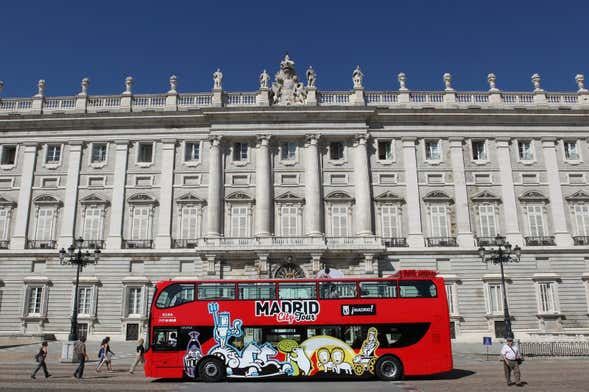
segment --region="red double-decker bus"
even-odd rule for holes
[[[230,281],[164,281],[158,282],[149,317],[149,346],[146,352],[145,375],[150,377],[199,379],[209,382],[220,381],[226,378],[283,377],[377,377],[384,380],[397,380],[405,376],[434,374],[452,370],[452,362],[448,308],[443,279],[433,271],[403,270],[388,278]]]

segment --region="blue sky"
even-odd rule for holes
[[[37,79],[44,78],[47,83],[47,95],[73,95],[79,91],[80,80],[86,76],[91,79],[90,94],[117,94],[123,91],[125,75],[135,77],[134,93],[167,92],[169,75],[176,73],[180,92],[200,92],[211,90],[211,73],[220,66],[224,74],[223,88],[228,91],[255,91],[258,75],[265,67],[272,76],[286,50],[295,61],[300,77],[311,64],[318,74],[317,85],[322,90],[347,90],[352,88],[351,73],[359,63],[365,75],[365,88],[376,90],[398,89],[396,76],[400,71],[407,73],[409,89],[438,90],[443,88],[442,73],[451,72],[456,90],[487,90],[486,75],[490,72],[497,74],[497,86],[503,90],[532,91],[530,76],[537,71],[542,77],[542,87],[549,91],[575,91],[574,74],[585,73],[589,82],[588,20],[589,1],[529,1],[525,0],[469,1],[371,1],[191,1],[60,1],[4,1],[0,8],[0,79],[6,83],[2,97],[34,95]]]

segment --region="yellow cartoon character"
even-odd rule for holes
[[[379,345],[378,336],[378,332],[376,328],[372,327],[368,329],[367,338],[363,342],[359,354],[354,357],[354,372],[358,375],[362,375],[365,371],[369,371],[370,373],[374,373],[374,365],[376,361],[377,357],[375,353]]]
[[[325,347],[323,347],[317,350],[317,360],[319,369],[325,371],[323,372],[328,372],[333,370],[334,369],[334,365],[332,361],[331,362],[331,357],[329,349]]]

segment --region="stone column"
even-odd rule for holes
[[[271,235],[271,222],[272,200],[271,195],[272,191],[271,186],[271,175],[269,145],[270,135],[257,135],[256,164],[256,195],[255,218],[255,236],[266,237]]]
[[[499,167],[502,191],[503,212],[505,228],[505,234],[506,238],[513,246],[518,245],[523,246],[523,237],[520,230],[518,217],[519,217],[516,201],[511,162],[510,144],[509,139],[496,139],[497,158]]]
[[[403,157],[405,173],[406,193],[406,200],[408,220],[408,225],[407,242],[410,247],[424,247],[424,236],[422,231],[422,227],[420,207],[420,199],[418,183],[416,153],[416,138],[405,138],[402,140],[403,150]]]
[[[573,240],[567,226],[566,217],[568,215],[565,209],[558,167],[557,152],[556,153],[555,139],[543,139],[542,143],[549,187],[550,209],[554,230],[555,240],[557,246],[573,246]]]
[[[471,225],[465,175],[463,152],[463,138],[450,138],[450,151],[453,174],[456,215],[457,233],[457,242],[460,247],[475,247],[475,243]]]
[[[322,236],[322,219],[323,215],[322,211],[321,188],[321,176],[319,154],[318,147],[319,139],[319,135],[315,134],[307,135],[305,147],[304,159],[305,177],[305,202],[304,213],[305,235],[310,236]]]
[[[20,181],[17,209],[15,214],[16,218],[14,230],[10,246],[11,249],[25,249],[29,219],[33,180],[37,153],[37,143],[25,143],[23,150],[23,163]]]
[[[73,242],[75,234],[75,229],[79,179],[81,159],[82,142],[70,142],[68,146],[69,153],[64,205],[62,222],[61,227],[61,231],[58,242],[58,249],[62,248],[67,249]]]
[[[124,214],[126,177],[128,154],[128,140],[115,140],[115,163],[113,179],[113,185],[111,205],[111,215],[109,231],[107,242],[107,248],[112,249],[120,249],[122,244],[122,234]]]
[[[221,237],[221,219],[223,208],[222,202],[224,177],[222,166],[221,136],[211,136],[209,140],[210,145],[209,158],[208,200],[207,203],[208,208],[207,219],[207,237]]]
[[[159,209],[158,225],[155,243],[155,249],[169,249],[171,246],[171,234],[173,194],[174,168],[176,139],[163,139],[161,149],[161,167],[160,186]]]
[[[368,236],[373,235],[372,226],[372,201],[370,185],[370,174],[367,151],[367,141],[368,135],[364,134],[360,134],[356,136],[354,152],[354,160],[353,164],[354,168],[355,197],[356,201],[355,206],[356,217],[354,221],[355,230],[355,234],[361,236]]]

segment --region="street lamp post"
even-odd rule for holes
[[[79,276],[82,269],[89,264],[97,264],[101,251],[96,248],[92,254],[88,249],[84,253],[82,248],[85,241],[80,237],[73,242],[75,243],[68,247],[67,252],[63,247],[59,252],[60,265],[76,265],[76,275],[73,308],[71,320],[70,331],[68,338],[68,342],[63,345],[61,362],[74,362],[73,349],[73,345],[78,339],[78,325],[77,321],[78,315]]]
[[[503,263],[512,262],[519,262],[521,255],[521,248],[517,245],[513,248],[509,242],[505,241],[505,237],[498,235],[495,238],[495,242],[491,247],[485,248],[481,246],[478,250],[479,256],[484,263],[490,262],[494,264],[499,264],[500,266],[504,314],[504,338],[513,338],[514,336],[511,326],[511,320],[508,307],[506,292],[506,288]]]

